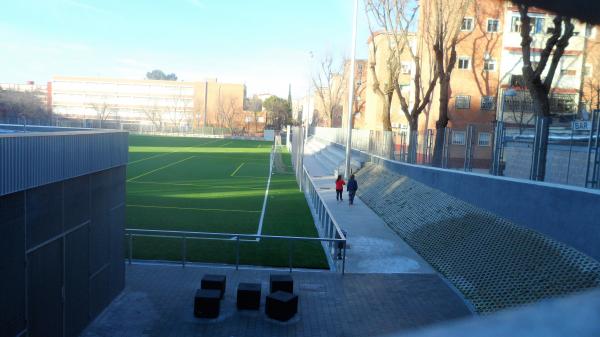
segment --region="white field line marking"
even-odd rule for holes
[[[128,165],[134,164],[140,162],[159,157],[164,156],[175,153],[181,152],[187,149],[198,147],[202,147],[200,146],[195,145],[193,146],[185,147],[182,149],[177,150],[159,154],[150,157],[144,158],[131,162],[128,163]],[[200,145],[205,145],[213,142],[218,141],[218,139],[216,140],[211,140],[205,143],[204,143]]]
[[[262,235],[262,231],[265,212],[266,212],[266,208],[270,186],[270,185],[272,174],[274,158],[274,147],[272,147],[272,149],[270,157],[270,164],[269,175],[263,203],[262,210],[259,222],[259,226],[258,228],[257,235]],[[260,238],[257,238],[256,241],[260,241]]]
[[[241,168],[245,163],[246,162],[242,162],[235,170],[230,176],[232,177],[236,176],[235,175]]]
[[[234,142],[232,141],[228,142],[224,144],[218,146],[220,147],[224,147]]]
[[[193,187],[207,189],[231,189],[238,190],[241,188],[253,190],[262,190],[265,188],[258,186],[242,186],[244,187],[236,186],[229,186],[207,185],[196,184],[184,183],[167,183],[151,181],[131,181],[131,183],[136,184],[164,185],[172,186],[176,186]]]
[[[203,208],[182,207],[164,206],[147,205],[127,204],[127,207],[144,208],[168,209],[183,210],[203,211],[226,212],[230,212],[253,213],[257,213],[260,211],[256,210],[248,210],[226,209]]]
[[[127,182],[130,182],[134,180],[142,177],[155,172],[162,170],[180,163],[184,161],[188,160],[192,158],[195,158],[195,156],[191,156],[184,159],[178,161],[158,168],[147,172],[130,179],[127,180]]]

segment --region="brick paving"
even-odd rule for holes
[[[295,292],[299,295],[299,314],[288,323],[281,323],[268,319],[264,313],[265,297],[268,291],[268,281],[270,273],[282,273],[286,272],[261,269],[241,269],[192,266],[134,264],[126,267],[127,279],[125,291],[82,333],[83,337],[190,336],[344,336],[377,336],[400,333],[433,324],[468,316],[470,311],[461,298],[435,274],[349,274],[343,275],[330,272],[293,271]],[[193,316],[193,297],[202,276],[207,273],[220,273],[228,275],[226,295],[221,304],[221,315],[217,320],[198,319]],[[238,282],[258,282],[262,284],[261,311],[238,311],[235,307],[235,290]]]

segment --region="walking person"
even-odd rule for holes
[[[354,174],[352,174],[348,180],[347,189],[349,197],[349,205],[353,205],[355,195],[358,188],[358,184],[355,178]]]
[[[335,183],[336,187],[336,200],[341,201],[343,201],[343,196],[342,198],[343,193],[343,189],[345,184],[346,184],[341,175],[338,175],[338,176]]]

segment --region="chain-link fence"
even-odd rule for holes
[[[8,117],[0,118],[0,124],[4,124],[30,126],[46,126],[76,128],[88,128],[111,129],[128,131],[135,134],[164,135],[187,136],[230,137],[256,137],[260,138],[264,136],[263,130],[253,130],[253,128],[229,128],[216,126],[194,127],[187,125],[176,126],[167,124],[159,125],[145,123],[138,121],[116,120],[83,119],[67,118],[59,116],[52,116],[54,117],[40,119],[19,117]]]
[[[430,129],[411,132],[408,130],[392,131],[352,130],[352,148],[363,152],[402,162],[484,174],[491,174],[529,180],[533,175],[533,153],[536,125],[522,124],[486,123],[488,124],[471,124],[438,130]],[[595,113],[590,121],[581,121],[563,124],[551,125],[547,148],[545,181],[548,182],[594,188],[600,188],[600,113]],[[310,134],[321,140],[346,145],[346,130],[342,129],[317,127],[310,130]]]

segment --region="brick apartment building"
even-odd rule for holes
[[[451,94],[449,108],[449,126],[452,130],[450,142],[450,157],[464,158],[466,142],[471,141],[473,148],[474,167],[486,168],[491,160],[494,122],[502,117],[508,127],[523,124],[530,127],[533,122],[533,112],[530,96],[523,84],[519,9],[509,1],[493,0],[476,0],[462,21],[457,49],[457,62],[451,78]],[[567,123],[578,116],[583,109],[589,111],[597,100],[597,89],[600,83],[596,74],[600,71],[600,38],[596,27],[575,21],[575,34],[570,40],[552,84],[551,110],[556,124]],[[537,60],[553,28],[553,14],[533,8],[529,14],[532,19],[532,61]],[[372,76],[370,70],[367,79],[365,119],[364,128],[375,130],[381,129],[382,101],[372,88]],[[434,131],[439,112],[439,84],[434,93],[431,105],[422,114],[419,121],[419,151],[421,151],[427,128]],[[413,90],[413,74],[414,64],[410,55],[403,55],[399,82],[405,90]],[[398,99],[395,94],[392,101],[391,120],[394,130],[407,129],[408,124],[399,107]],[[431,16],[424,15],[420,20],[417,33],[409,38],[419,42],[420,34],[426,34]],[[386,57],[385,48],[379,48],[376,57],[370,53],[368,63],[374,62],[381,68]],[[370,52],[373,42],[378,46],[389,43],[383,32],[368,40]],[[474,130],[470,140],[467,131],[470,125]]]

